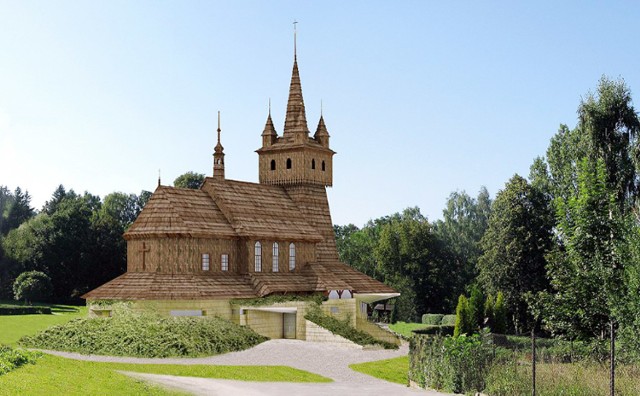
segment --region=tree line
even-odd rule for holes
[[[515,174],[491,201],[484,187],[475,199],[463,192],[455,192],[448,198],[442,220],[430,222],[416,208],[370,221],[362,229],[352,225],[335,227],[341,259],[363,272],[392,286],[402,293],[396,304],[396,319],[415,322],[422,313],[452,313],[460,294],[469,295],[475,286],[486,296],[503,295],[509,318],[509,331],[519,333],[532,328],[572,339],[602,339],[607,337],[612,325],[640,352],[640,344],[633,335],[640,330],[640,170],[639,117],[633,106],[630,90],[622,79],[613,80],[603,76],[594,92],[590,92],[579,101],[577,125],[572,129],[563,124],[551,139],[546,154],[533,160],[528,178]]]

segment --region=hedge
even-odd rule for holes
[[[456,315],[454,314],[447,314],[449,315],[444,315],[440,324],[443,325],[455,325],[456,317]]]
[[[426,327],[414,330],[413,331],[414,334],[440,335],[443,336],[449,335],[453,335],[454,329],[455,326],[449,325],[428,325]]]
[[[440,325],[444,316],[443,314],[426,314],[422,315],[422,322],[423,324],[432,325]]]
[[[4,305],[0,307],[0,315],[17,315],[40,314],[51,314],[51,308],[42,306],[22,306]]]

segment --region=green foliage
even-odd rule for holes
[[[389,325],[389,329],[402,337],[402,338],[407,339],[411,338],[413,335],[415,330],[420,329],[425,327],[425,325],[421,323],[408,323],[401,321],[397,322]]]
[[[15,280],[13,287],[14,296],[15,300],[22,300],[26,302],[40,301],[41,302],[47,301],[51,297],[53,290],[51,279],[45,273],[37,271],[29,271],[21,273]]]
[[[8,305],[0,304],[0,315],[23,315],[46,314],[51,314],[51,308],[42,306],[30,306],[12,305]]]
[[[28,351],[20,349],[14,349],[8,346],[0,344],[0,376],[5,374],[26,364],[34,364],[37,358],[41,356],[41,353]]]
[[[397,345],[385,341],[379,340],[364,331],[358,330],[351,325],[349,319],[344,320],[340,320],[334,317],[324,314],[318,305],[310,309],[305,316],[306,319],[330,331],[335,334],[339,335],[359,345],[379,345],[387,349],[398,349]]]
[[[458,304],[456,308],[456,318],[454,332],[454,338],[463,335],[470,335],[474,333],[475,328],[473,324],[473,319],[471,310],[469,304],[468,299],[464,295],[460,295],[458,300]]]
[[[0,211],[0,234],[5,235],[11,230],[19,227],[24,222],[33,217],[35,213],[33,209],[30,205],[31,198],[28,192],[22,193],[21,189],[17,187],[13,195],[7,195],[6,193],[2,193],[2,211]]]
[[[486,327],[493,329],[494,327],[494,311],[495,301],[494,297],[490,293],[487,297],[484,304],[484,316],[486,319]]]
[[[493,333],[501,334],[505,334],[507,331],[507,310],[504,299],[504,294],[500,291],[498,291],[497,295],[493,309],[493,326],[491,329]]]
[[[363,363],[353,364],[349,365],[349,368],[362,373],[387,381],[405,385],[409,384],[407,375],[409,367],[409,360],[407,355],[395,358]]]
[[[427,325],[427,326],[413,330],[413,334],[428,334],[445,336],[449,335],[450,336],[454,336],[455,329],[455,325]]]
[[[446,314],[448,315],[444,315],[441,322],[441,325],[455,325],[457,315],[453,314]]]
[[[422,322],[423,324],[432,325],[440,325],[444,316],[443,314],[426,314],[422,315]]]
[[[190,171],[179,176],[173,181],[174,187],[183,188],[195,189],[199,189],[204,181],[206,175]]]
[[[508,311],[513,314],[516,331],[520,331],[525,327],[528,320],[526,301],[523,297],[525,293],[546,290],[550,287],[545,270],[546,261],[545,256],[552,246],[552,238],[553,218],[550,210],[548,197],[533,187],[522,177],[515,175],[497,195],[493,205],[488,229],[481,242],[484,253],[478,261],[479,275],[478,279],[486,292],[494,294],[502,290]]]
[[[446,255],[449,272],[447,276],[447,284],[450,292],[447,297],[449,310],[452,309],[458,295],[463,292],[466,286],[472,283],[477,275],[477,262],[482,253],[481,247],[479,243],[487,228],[491,209],[491,202],[488,191],[483,186],[475,199],[471,197],[464,191],[451,193],[443,211],[443,219],[435,222],[434,229],[437,236],[444,248],[442,253]]]
[[[323,293],[315,293],[308,295],[270,295],[262,298],[244,299],[235,299],[231,300],[231,304],[238,306],[265,306],[279,303],[294,302],[300,301],[301,302],[311,302],[319,305],[328,299]]]
[[[482,328],[484,324],[484,307],[485,302],[484,297],[480,289],[475,284],[471,290],[471,294],[468,302],[470,311],[470,316],[474,331]]]
[[[484,379],[491,367],[493,354],[489,344],[478,334],[468,337],[464,335],[457,337],[445,337],[429,335],[417,335],[411,338],[409,357],[410,361],[409,374],[409,379],[416,382],[421,386],[459,393],[464,392],[481,391],[485,386]]]
[[[205,356],[246,349],[267,340],[247,327],[242,327],[217,317],[171,317],[167,318],[147,313],[139,314],[123,310],[110,318],[93,318],[77,319],[62,325],[52,327],[36,335],[23,337],[19,343],[25,347],[69,351],[90,354],[97,354],[119,356],[158,357],[179,356]]]

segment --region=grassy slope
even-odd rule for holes
[[[87,307],[82,307],[59,305],[51,305],[53,315],[0,315],[0,344],[5,344],[15,346],[17,342],[22,336],[29,335],[33,335],[51,326],[65,323],[73,319],[87,316]],[[15,302],[0,301],[1,304],[21,305]]]
[[[408,381],[409,360],[408,356],[402,356],[396,358],[350,365],[349,367],[354,370],[380,379],[405,385],[407,385]]]

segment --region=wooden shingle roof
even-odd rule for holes
[[[312,242],[320,242],[324,238],[307,221],[304,215],[288,195],[283,187],[277,186],[237,181],[228,179],[222,180],[207,178],[204,183],[202,189],[210,194],[235,231],[240,236],[261,239],[270,239],[274,238]]]
[[[206,236],[228,238],[238,236],[213,200],[206,192],[198,190],[159,186],[153,194],[138,217],[125,234],[125,239],[155,235],[167,235],[186,234],[192,236]]]

